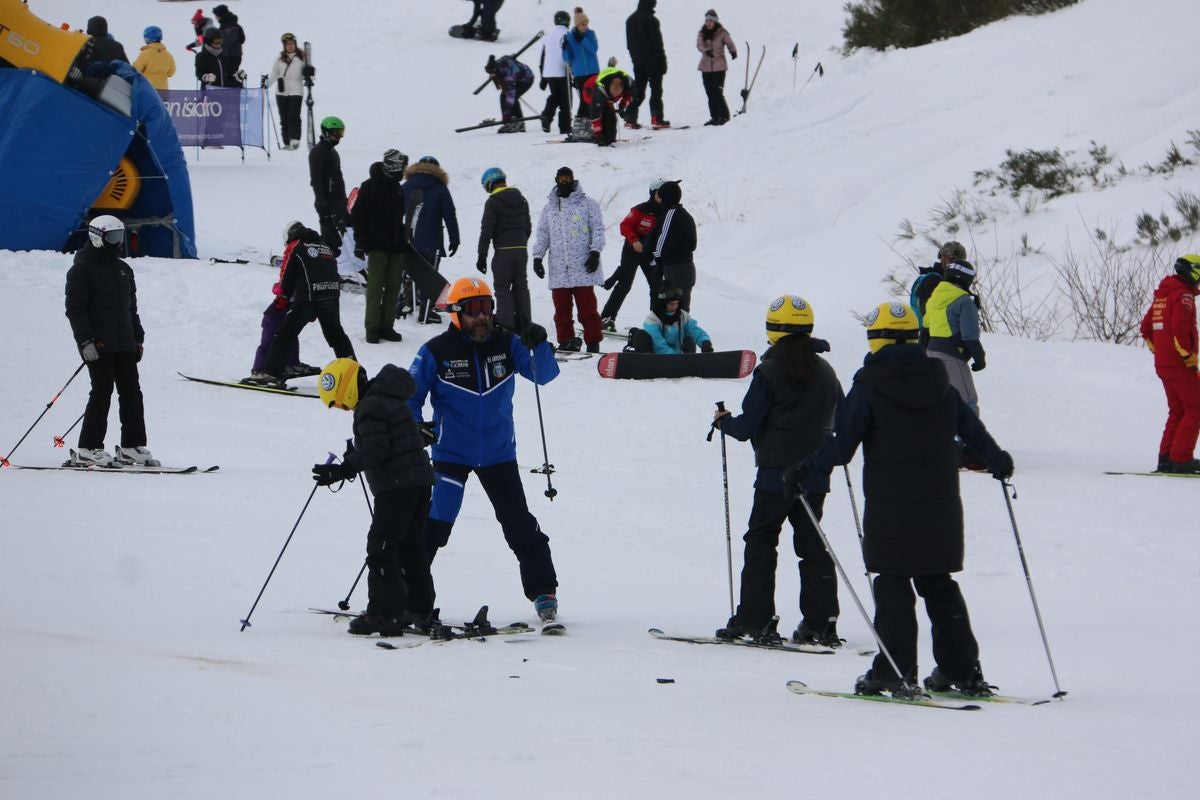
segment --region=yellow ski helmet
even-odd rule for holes
[[[796,333],[812,334],[814,326],[814,313],[807,301],[798,295],[787,294],[777,297],[769,305],[765,324],[768,342],[773,345],[786,336]]]
[[[358,362],[350,358],[338,358],[326,366],[320,374],[318,382],[318,392],[322,403],[328,407],[335,407],[345,410],[352,410],[358,405],[360,374],[365,376],[365,371]]]
[[[885,302],[872,309],[865,319],[869,346],[872,353],[878,352],[886,345],[915,341],[919,338],[919,328],[915,314],[906,304],[898,302]]]
[[[1175,263],[1175,267],[1176,273],[1192,284],[1200,283],[1200,255],[1188,254],[1179,258]]]

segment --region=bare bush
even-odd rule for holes
[[[1168,271],[1169,257],[1165,250],[1157,245],[1120,248],[1113,243],[1114,236],[1098,237],[1089,232],[1089,248],[1081,254],[1072,247],[1069,236],[1061,258],[1052,260],[1060,281],[1060,288],[1070,309],[1071,320],[1074,327],[1073,338],[1125,344],[1140,343],[1140,322],[1157,283]]]
[[[1011,254],[1007,259],[995,259],[983,264],[977,263],[978,273],[974,286],[979,296],[986,301],[981,304],[980,315],[981,328],[988,332],[997,332],[1042,341],[1050,340],[1060,333],[1064,324],[1063,315],[1058,307],[1056,292],[1043,288],[1048,276],[1043,275],[1030,279],[1022,279],[1020,258]]]

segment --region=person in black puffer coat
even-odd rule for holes
[[[495,250],[491,265],[496,291],[496,324],[509,331],[520,333],[531,320],[531,302],[528,284],[528,241],[533,230],[528,203],[518,188],[508,186],[505,173],[498,167],[486,169],[481,178],[481,184],[488,197],[485,203],[481,222],[476,269],[483,274],[487,274],[489,246]]]
[[[424,535],[434,476],[426,448],[433,437],[418,426],[407,401],[414,395],[416,384],[409,372],[392,364],[385,364],[373,380],[368,380],[366,372],[354,359],[341,358],[327,366],[320,377],[320,396],[325,405],[353,411],[353,443],[340,464],[317,464],[312,468],[317,485],[329,485],[364,474],[376,501],[367,538],[368,602],[364,613],[351,621],[348,632],[358,635],[401,635],[405,623],[423,620],[434,608],[435,592]]]
[[[799,560],[801,621],[792,636],[792,642],[838,647],[841,643],[836,627],[839,611],[836,574],[833,562],[795,492],[784,491],[783,471],[799,459],[815,452],[832,431],[836,408],[845,395],[832,367],[817,354],[830,350],[827,342],[812,337],[814,314],[807,301],[796,295],[781,295],[769,305],[766,320],[767,338],[771,345],[757,369],[742,404],[742,415],[734,416],[728,411],[715,411],[713,424],[725,435],[752,443],[758,469],[754,487],[754,500],[747,528],[739,607],[718,637],[762,636],[775,616],[775,577],[779,536],[785,520],[792,524],[794,552]],[[827,472],[805,497],[819,520],[830,485]]]
[[[336,257],[340,252],[342,237],[350,222],[345,185],[339,154],[336,149],[345,133],[345,123],[338,117],[329,116],[322,119],[319,139],[309,152],[310,184],[314,193],[314,206],[318,215],[321,235]]]
[[[203,34],[203,45],[197,52],[194,60],[195,74],[203,87],[239,88],[241,84],[235,74],[235,70],[230,68],[224,51],[222,35],[218,29],[209,27]]]
[[[405,267],[405,254],[409,248],[405,216],[405,200],[401,180],[408,163],[408,157],[394,148],[385,152],[381,161],[371,165],[369,178],[361,184],[351,215],[357,255],[366,257],[368,268],[364,321],[367,343],[377,343],[381,340],[401,341],[402,337],[394,328],[397,298],[401,289]]]
[[[662,91],[663,78],[667,72],[667,61],[660,24],[654,13],[657,0],[639,0],[637,10],[627,18],[626,25],[627,48],[632,60],[635,78],[634,95],[634,104],[625,118],[633,127],[637,127],[638,111],[646,96],[648,86],[651,93],[650,100],[651,120],[653,127],[669,127],[669,123],[664,118]]]
[[[308,323],[318,321],[326,340],[338,358],[354,358],[353,348],[340,322],[340,286],[336,258],[317,232],[298,222],[291,222],[286,230],[289,257],[283,268],[283,276],[280,281],[280,296],[288,300],[288,311],[267,352],[263,373],[253,373],[245,382],[277,388],[286,388],[283,378],[288,354],[293,352],[300,333]]]
[[[66,274],[65,307],[75,342],[88,369],[91,389],[81,426],[77,453],[80,461],[106,465],[113,460],[103,449],[112,392],[115,386],[119,396],[122,450],[135,451],[148,457],[143,400],[137,365],[142,357],[145,334],[138,311],[136,284],[133,271],[120,256],[125,239],[125,226],[115,217],[102,215],[89,222],[89,243],[75,254],[73,265]]]
[[[246,37],[237,15],[228,9],[225,4],[214,6],[213,12],[223,37],[227,63],[231,73],[235,73],[239,70],[242,59],[243,47]]]
[[[129,62],[123,45],[109,35],[107,19],[101,15],[89,18],[85,32],[92,37],[91,54],[88,64],[100,63],[105,64],[112,61],[118,61]]]
[[[963,513],[958,481],[958,454],[954,436],[959,435],[988,466],[996,480],[1007,480],[1013,472],[1013,459],[997,445],[975,413],[951,387],[944,366],[918,345],[919,330],[915,314],[905,303],[883,303],[867,316],[870,349],[836,418],[835,438],[827,440],[820,450],[796,467],[792,490],[798,484],[806,493],[818,489],[833,466],[848,464],[861,442],[864,451],[863,490],[865,498],[863,555],[867,570],[875,574],[875,629],[899,669],[898,676],[882,649],[869,671],[856,682],[855,691],[863,695],[911,689],[917,675],[917,629],[914,590],[924,599],[932,630],[936,668],[924,682],[927,689],[951,689],[974,694],[990,694],[979,663],[979,651],[962,593],[951,574],[962,570],[964,555]]]

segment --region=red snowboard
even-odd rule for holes
[[[602,378],[636,379],[677,378],[687,377],[740,379],[750,375],[756,365],[756,356],[753,351],[741,350],[709,353],[679,354],[660,354],[627,352],[609,353],[602,356],[596,366]]]

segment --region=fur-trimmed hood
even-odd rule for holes
[[[448,186],[449,180],[449,176],[439,165],[428,162],[418,162],[409,165],[404,176],[406,180],[410,180],[416,176],[425,175],[432,177],[443,184]]]

